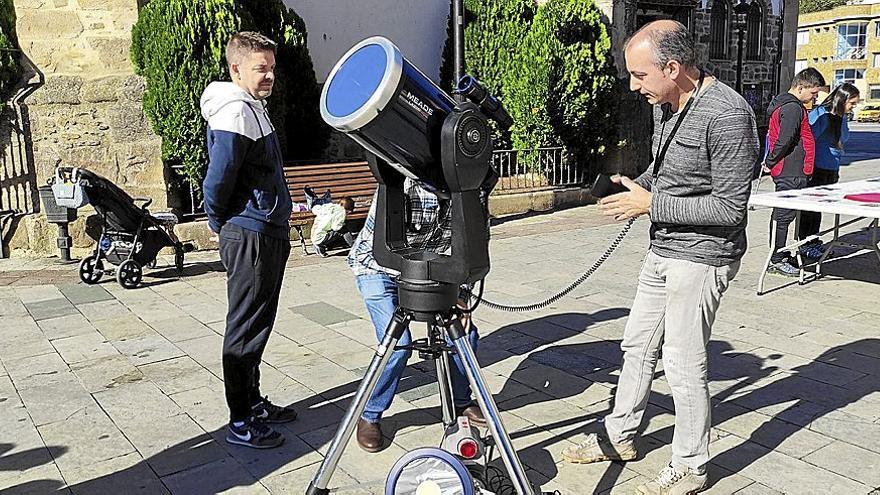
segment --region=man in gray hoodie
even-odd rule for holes
[[[223,372],[226,398],[231,413],[226,439],[230,443],[256,448],[271,448],[282,444],[285,437],[267,424],[292,421],[297,417],[294,410],[273,404],[261,394],[259,365],[276,316],[285,264],[290,252],[288,219],[293,207],[283,175],[282,160],[278,139],[265,108],[265,99],[271,96],[274,79],[276,44],[259,33],[242,32],[233,35],[227,46],[226,55],[232,82],[213,82],[206,88],[201,99],[202,115],[208,122],[207,142],[210,162],[203,184],[204,203],[210,229],[218,235],[221,259],[227,271],[228,309],[223,347]]]
[[[708,387],[707,348],[715,315],[722,295],[737,272],[746,247],[747,205],[752,168],[759,154],[754,112],[740,95],[696,66],[694,43],[687,28],[676,21],[657,21],[644,26],[625,44],[625,58],[632,90],[641,92],[655,106],[654,161],[638,179],[616,179],[629,190],[601,200],[602,212],[619,220],[648,215],[651,222],[650,249],[640,272],[638,288],[621,343],[624,357],[612,412],[605,417],[602,430],[563,452],[564,459],[576,463],[636,459],[637,453],[634,441],[646,407],[661,345],[665,372],[676,409],[671,461],[654,480],[638,488],[643,493],[659,495],[686,495],[706,488],[711,404]]]

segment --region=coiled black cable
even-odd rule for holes
[[[589,278],[610,256],[619,246],[623,239],[629,232],[636,218],[630,218],[615,238],[598,259],[579,278],[559,292],[544,300],[536,303],[525,305],[512,305],[497,303],[482,298],[484,281],[481,281],[479,293],[475,294],[471,291],[465,291],[470,297],[476,300],[475,304],[464,312],[473,312],[482,302],[488,307],[495,310],[511,312],[526,312],[533,311],[544,308],[552,304],[568,294]]]

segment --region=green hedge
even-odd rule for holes
[[[521,44],[516,59],[517,70],[508,72],[503,83],[508,97],[505,103],[515,122],[511,132],[514,147],[523,149],[550,146],[564,146],[573,160],[581,166],[588,166],[614,142],[616,121],[613,117],[615,72],[611,50],[611,37],[593,0],[548,0],[538,11],[528,35]]]
[[[535,3],[531,0],[465,0],[465,72],[477,78],[494,95],[506,103],[508,91],[504,86],[506,75],[520,69],[516,66],[515,54],[518,46],[526,36],[535,14]],[[453,63],[451,30],[448,30],[448,38],[446,43],[441,71],[442,86],[447,89],[452,87],[452,67]],[[501,140],[495,147],[508,145],[509,136],[505,133],[496,137]]]
[[[16,17],[12,0],[0,0],[0,98],[4,99],[10,96],[14,87],[19,81],[22,75],[22,70],[19,60],[19,56],[17,52],[6,51],[13,49],[18,49],[18,42],[15,29]]]
[[[314,158],[323,149],[328,133],[317,112],[318,90],[306,44],[306,32],[302,19],[278,0],[152,0],[141,9],[138,21],[133,28],[131,54],[137,73],[145,78],[147,88],[143,100],[144,109],[156,133],[162,137],[162,156],[164,160],[183,163],[185,174],[196,187],[200,184],[208,160],[205,146],[206,124],[200,114],[199,99],[206,86],[213,80],[229,80],[224,54],[227,41],[236,31],[251,30],[264,33],[279,44],[276,72],[276,88],[269,102],[269,112],[279,132],[286,158]]]
[[[829,10],[842,5],[846,5],[846,0],[799,0],[799,13],[803,14],[820,11]]]

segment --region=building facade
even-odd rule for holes
[[[880,102],[880,2],[840,6],[834,9],[801,15],[799,19],[797,35],[797,52],[795,64],[797,70],[809,67],[817,68],[832,87],[844,82],[852,83],[861,91],[862,101],[869,102]]]

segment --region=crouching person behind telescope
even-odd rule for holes
[[[375,196],[365,224],[350,251],[347,261],[356,277],[356,282],[374,326],[378,342],[382,343],[387,328],[398,305],[398,289],[395,279],[397,272],[379,265],[373,256],[373,242],[377,202]],[[412,248],[435,253],[448,253],[452,243],[451,214],[448,201],[441,203],[435,195],[407,178],[403,184],[408,203],[406,225],[407,241]],[[411,355],[411,350],[395,350],[379,377],[375,390],[369,399],[362,417],[358,419],[356,439],[360,447],[367,452],[379,452],[383,447],[383,438],[380,426],[382,415],[390,406],[408,360]],[[486,426],[486,421],[480,408],[473,402],[471,390],[459,356],[455,355],[454,360],[455,366],[450,366],[454,403],[457,415],[466,416],[475,426]],[[476,353],[478,336],[477,329],[465,316],[461,324],[468,330],[468,340]],[[412,344],[411,332],[407,329],[400,338],[397,346],[408,346]]]

